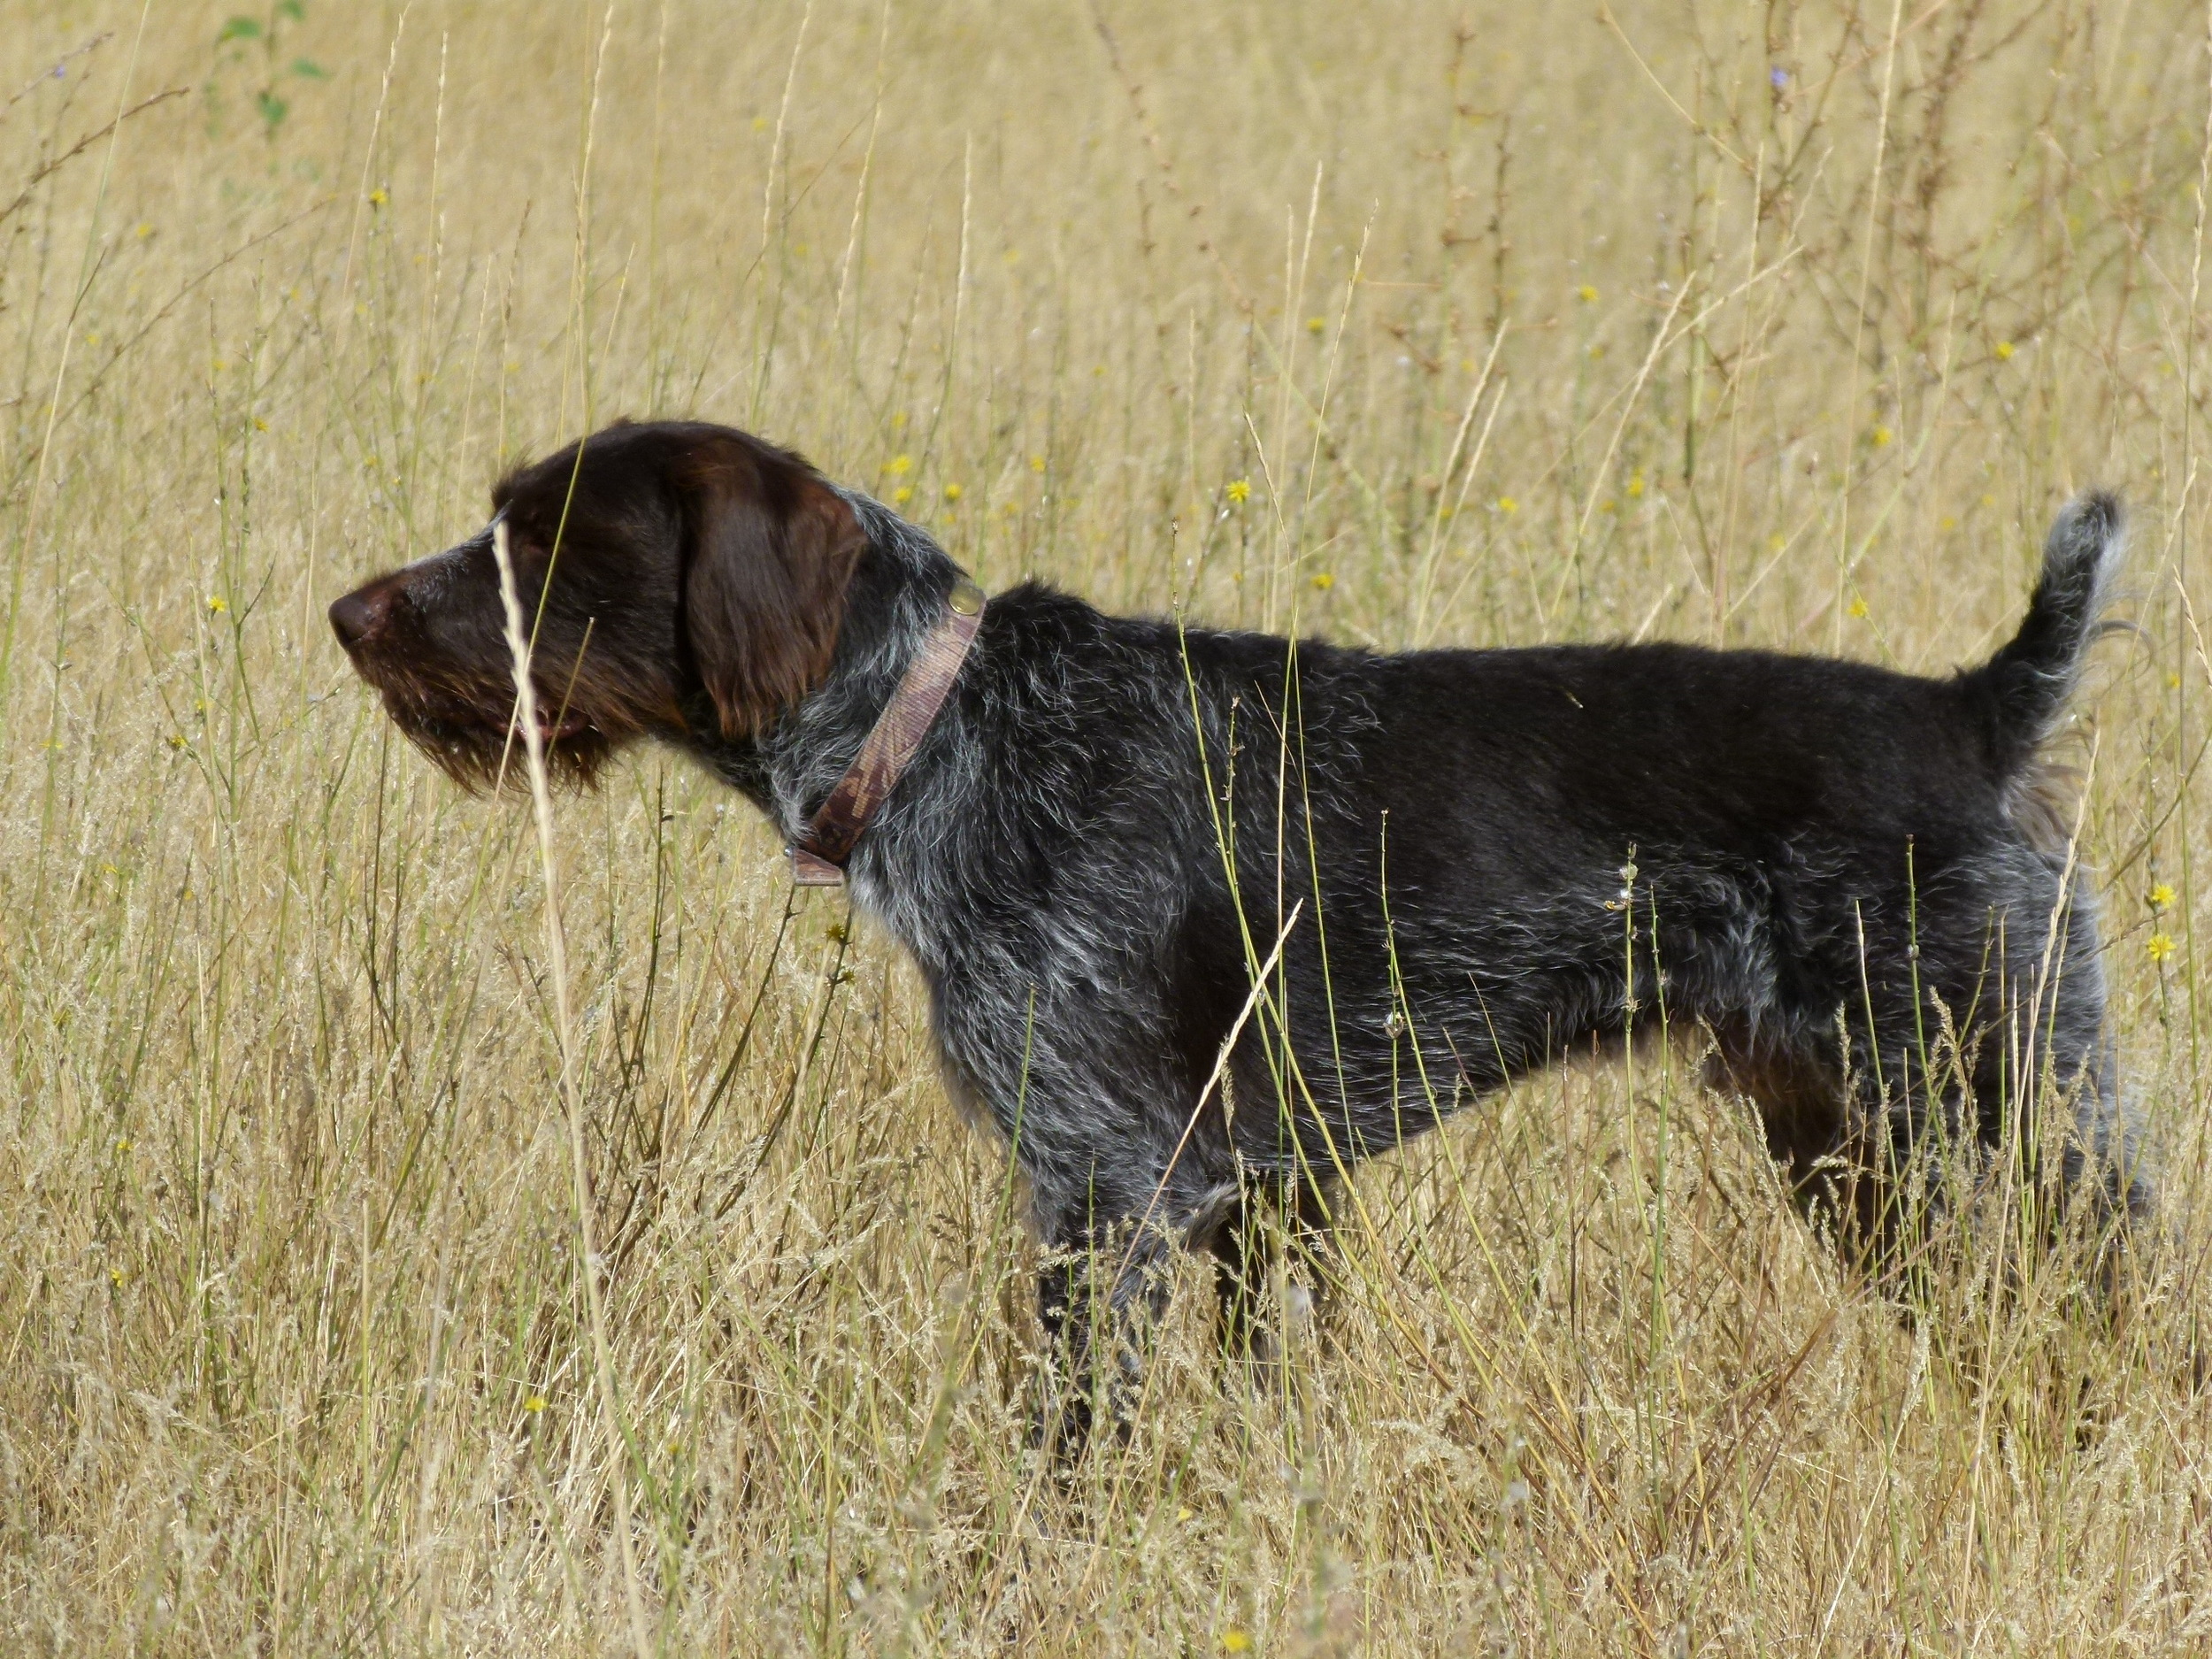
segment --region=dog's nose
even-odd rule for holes
[[[388,624],[391,612],[393,598],[392,589],[380,584],[354,591],[332,603],[327,615],[341,643],[350,650],[368,641]]]

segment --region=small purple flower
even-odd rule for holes
[[[65,75],[65,65],[58,63],[52,73],[53,78],[58,79],[63,79]]]
[[[1779,66],[1776,66],[1770,69],[1770,85],[1778,90],[1786,88],[1788,83],[1789,78],[1787,72]]]

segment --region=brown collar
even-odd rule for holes
[[[963,577],[954,584],[946,611],[929,632],[850,766],[830,792],[799,841],[790,848],[796,885],[841,887],[845,881],[844,867],[857,841],[909,765],[956,678],[979,626],[985,607],[985,595],[974,583]]]

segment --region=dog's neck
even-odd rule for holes
[[[964,572],[926,534],[870,497],[850,491],[846,495],[868,539],[849,586],[832,670],[818,687],[756,738],[689,737],[684,743],[716,776],[751,798],[787,841],[795,841],[859,751]],[[712,730],[711,717],[703,709],[693,733]]]

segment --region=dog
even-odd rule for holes
[[[1909,1257],[1957,1154],[1983,1171],[2010,1156],[2063,1202],[2088,1195],[2119,1229],[2153,1202],[2118,1098],[2093,890],[2080,875],[2050,745],[2065,718],[2121,556],[2118,505],[2090,494],[2059,516],[2017,634],[1978,667],[1930,679],[1842,660],[1660,643],[1377,652],[1112,615],[1033,581],[987,601],[923,529],[763,440],[707,423],[618,423],[505,478],[492,496],[534,640],[530,670],[548,761],[580,784],[638,739],[672,744],[753,802],[791,844],[802,880],[845,883],[919,968],[949,1093],[996,1124],[1023,1170],[1046,1260],[1037,1304],[1061,1384],[1039,1422],[1054,1453],[1079,1450],[1102,1402],[1119,1415],[1136,1372],[1133,1332],[1161,1307],[1175,1243],[1212,1252],[1228,1325],[1250,1335],[1271,1236],[1322,1237],[1348,1171],[1535,1067],[1660,1026],[1705,1033],[1713,1081],[1751,1102],[1798,1201],[1877,1270]],[[518,772],[518,706],[491,528],[339,598],[328,613],[342,646],[403,732],[457,780],[479,789]],[[2039,1103],[2065,1111],[2062,1155],[2037,1164]]]

